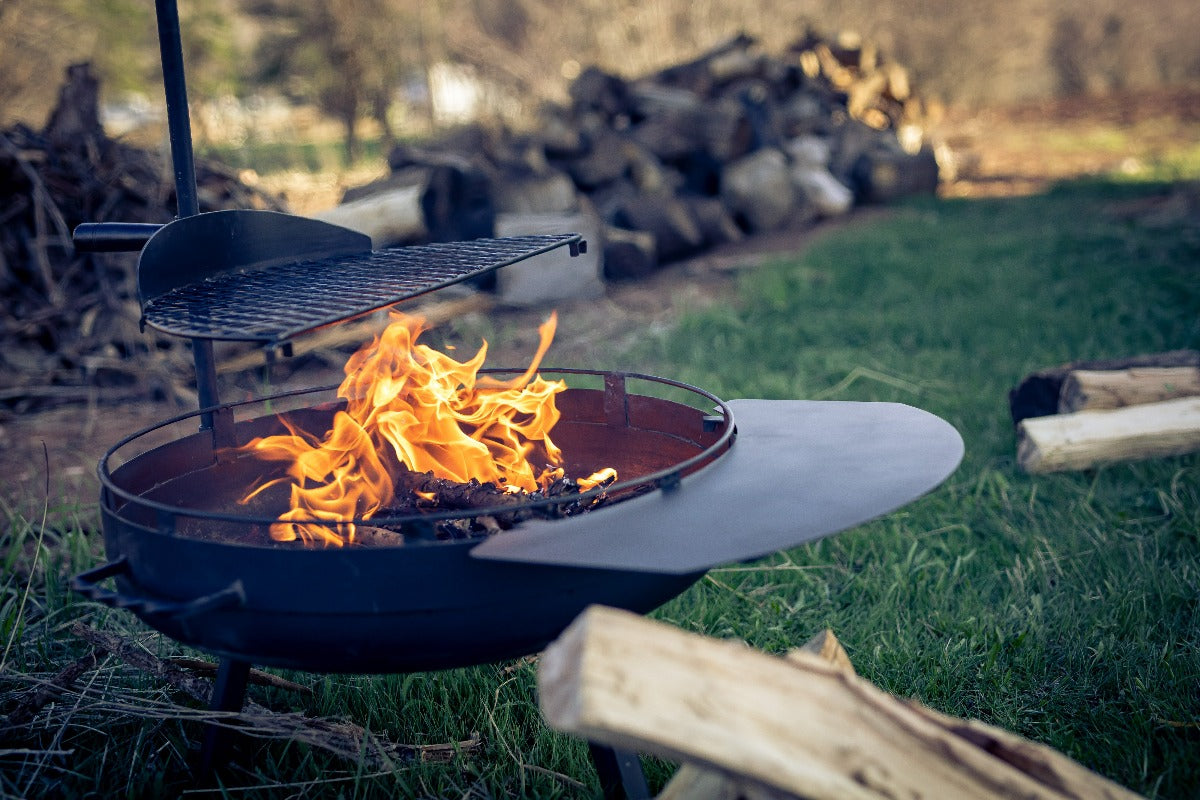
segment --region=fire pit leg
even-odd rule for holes
[[[618,750],[612,747],[589,742],[589,753],[599,776],[603,795],[606,800],[647,800],[651,797],[638,755],[632,752]]]
[[[243,707],[249,674],[251,666],[248,662],[231,658],[222,658],[219,663],[209,708],[214,711],[240,711]],[[234,731],[228,727],[216,724],[209,724],[206,729],[200,752],[199,771],[201,776],[210,776],[214,769],[228,760],[231,741]]]

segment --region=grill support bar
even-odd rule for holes
[[[176,0],[156,0],[155,4],[171,153],[176,188],[178,217],[199,215],[199,207],[178,9]],[[200,409],[219,405],[214,350],[211,340],[192,338],[191,342],[196,373],[197,389]],[[200,431],[214,431],[214,419],[211,413],[204,413],[201,418]]]
[[[167,112],[169,135],[176,187],[179,216],[192,216],[199,213],[195,171],[178,10],[176,0],[156,0],[156,12]]]
[[[251,664],[245,661],[228,657],[220,659],[210,702],[210,710],[220,712],[239,712],[243,709]],[[228,760],[234,734],[232,728],[211,722],[206,727],[200,753],[199,769],[202,779],[211,778],[214,770]]]

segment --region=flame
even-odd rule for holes
[[[346,361],[345,378],[336,392],[347,404],[333,416],[332,427],[321,439],[299,430],[282,418],[289,433],[256,438],[237,451],[286,464],[286,476],[266,483],[244,497],[245,503],[271,485],[290,483],[290,507],[269,530],[272,539],[339,546],[354,540],[353,518],[369,518],[394,496],[396,470],[403,468],[457,482],[490,482],[508,491],[537,491],[562,476],[562,454],[547,435],[560,417],[554,397],[567,387],[562,381],[545,381],[536,371],[554,336],[556,315],[539,327],[540,343],[527,371],[506,382],[477,374],[487,354],[487,341],[469,361],[459,362],[416,341],[426,327],[423,318],[392,312],[389,327]],[[538,473],[528,459],[539,441],[549,464]],[[342,524],[330,526],[313,523],[313,519]]]

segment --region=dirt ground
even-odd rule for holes
[[[1200,149],[1200,90],[1156,95],[975,111],[951,110],[937,130],[946,160],[942,193],[949,197],[977,197],[1036,193],[1055,180],[1112,171],[1138,172],[1164,153]],[[639,330],[668,327],[681,312],[729,300],[739,277],[777,255],[800,252],[819,236],[837,228],[866,223],[887,209],[858,209],[848,217],[802,230],[759,236],[668,267],[646,280],[607,285],[605,297],[559,305],[559,333],[545,363],[559,366],[582,365]],[[116,406],[74,405],[0,421],[0,462],[5,478],[0,496],[4,508],[36,521],[48,510],[52,526],[75,516],[91,520],[98,493],[96,465],[102,454],[123,436],[188,409],[163,403],[148,402]],[[512,366],[526,363],[536,341],[536,328],[548,311],[487,310],[470,312],[494,314],[496,328],[520,332],[492,342],[489,364]],[[292,375],[293,384],[308,386],[335,383],[341,375],[328,365]]]

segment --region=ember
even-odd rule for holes
[[[290,483],[290,507],[270,529],[271,539],[340,546],[355,540],[354,518],[368,519],[383,509],[461,507],[465,497],[479,497],[466,507],[502,506],[506,495],[586,490],[615,480],[615,472],[608,468],[576,483],[565,478],[561,453],[548,436],[560,416],[554,397],[567,387],[562,381],[545,381],[536,371],[552,340],[557,320],[553,314],[539,329],[540,343],[527,371],[504,382],[478,375],[487,354],[487,341],[469,361],[459,362],[416,341],[425,329],[423,318],[393,312],[391,323],[380,336],[349,358],[338,394],[347,406],[335,414],[331,428],[320,440],[280,418],[290,433],[256,438],[238,450],[260,459],[286,463],[286,476],[261,484],[241,500],[244,504],[270,486]],[[336,529],[312,520],[344,523]],[[535,455],[545,462],[539,467],[529,460]]]

